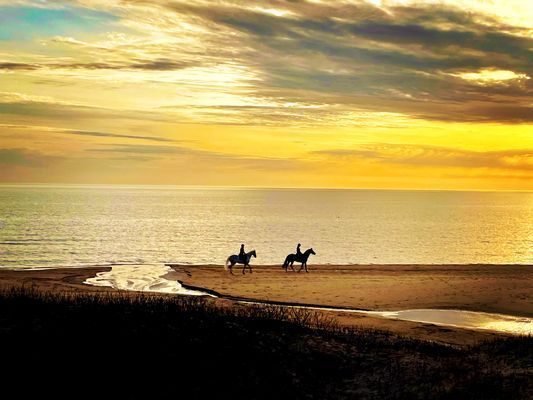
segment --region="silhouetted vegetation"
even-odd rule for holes
[[[381,331],[343,328],[320,313],[302,309],[290,309],[273,306],[221,306],[205,298],[126,293],[61,294],[15,289],[0,293],[0,339],[3,347],[2,359],[5,372],[2,376],[4,390],[15,389],[21,399],[33,394],[39,398],[57,397],[140,398],[221,398],[272,399],[276,398],[359,399],[526,399],[533,397],[533,339],[529,337],[503,339],[467,348],[457,348],[429,342],[404,338]]]

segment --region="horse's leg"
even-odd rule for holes
[[[245,262],[243,266],[242,274],[245,274],[246,264]]]
[[[308,273],[307,262],[305,262],[305,269],[306,273]]]
[[[251,274],[253,272],[252,269],[251,265],[249,263],[248,266]]]
[[[232,270],[234,265],[233,261],[229,267],[230,272],[233,276],[233,270]]]

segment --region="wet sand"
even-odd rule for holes
[[[365,265],[355,266],[312,266],[309,273],[286,272],[278,266],[258,266],[252,274],[242,275],[241,269],[234,269],[234,276],[227,273],[219,266],[171,266],[177,271],[175,277],[186,284],[210,289],[225,295],[246,297],[257,299],[378,310],[395,310],[429,308],[438,309],[459,309],[533,317],[533,266],[492,265],[454,266],[421,266]]]
[[[295,304],[309,304],[389,311],[396,310],[429,308],[470,310],[529,317],[533,317],[533,266],[476,265],[468,266],[421,265],[411,266],[374,265],[368,266],[310,266],[310,273],[285,272],[278,266],[255,266],[253,274],[242,275],[239,268],[234,270],[235,275],[231,275],[220,266],[188,266],[172,265],[173,271],[165,275],[165,279],[182,281],[184,285],[212,290],[222,295]],[[375,316],[329,311],[322,311],[344,325],[388,330],[402,335],[452,344],[472,344],[483,340],[505,335],[490,332],[440,326],[424,323],[395,320]],[[111,267],[95,267],[91,268],[69,268],[46,270],[0,271],[0,288],[25,286],[48,291],[96,291],[115,292],[115,289],[84,284],[85,280],[94,277],[96,273],[109,271]],[[211,299],[222,305],[234,307],[246,306],[224,299]]]
[[[12,270],[0,270],[0,290],[23,287],[29,289],[42,290],[46,291],[77,292],[81,291],[86,292],[90,291],[109,292],[114,292],[114,289],[106,287],[100,287],[87,285],[83,283],[86,279],[93,277],[99,272],[111,271],[111,267],[91,267],[89,268],[66,268],[35,270],[28,269]]]
[[[226,296],[301,304],[355,308],[371,310],[440,309],[454,309],[496,313],[528,317],[533,317],[533,266],[501,265],[388,265],[310,266],[310,273],[285,272],[278,266],[256,266],[253,273],[242,275],[240,268],[234,268],[234,275],[230,275],[219,266],[193,266],[171,265],[177,273],[168,275],[168,279],[178,279],[188,286],[209,289]],[[492,333],[413,322],[393,320],[378,317],[337,312],[327,312],[343,324],[387,330],[414,337],[456,344],[469,344],[492,337]]]

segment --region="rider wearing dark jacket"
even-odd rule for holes
[[[296,249],[296,254],[297,256],[301,256],[302,254],[301,250],[300,249],[301,245],[299,242]]]
[[[246,260],[246,255],[244,247],[244,244],[241,244],[239,255],[239,259],[244,263]]]

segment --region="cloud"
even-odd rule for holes
[[[111,120],[115,121],[124,120],[134,120],[167,122],[171,121],[171,117],[155,110],[142,110],[120,109],[66,102],[47,96],[39,96],[13,92],[0,92],[0,115],[3,115],[6,122],[9,117],[13,118],[20,117],[24,118],[24,123],[30,122],[34,119],[39,120],[43,119],[61,122],[66,121],[82,121]],[[81,131],[72,129],[71,132],[77,132],[80,136],[89,131]],[[104,132],[96,132],[101,134]]]
[[[0,128],[13,129],[20,129],[43,132],[48,132],[52,133],[74,135],[94,137],[100,137],[119,138],[140,140],[160,142],[176,142],[176,140],[155,136],[147,136],[124,134],[105,132],[58,128],[45,126],[20,125],[14,124],[0,124]]]
[[[3,149],[0,149],[0,165],[9,166],[39,167],[43,167],[55,160],[60,159],[57,157],[47,156],[35,151],[31,151],[26,149],[16,148],[7,148]]]
[[[506,70],[483,69],[475,72],[468,72],[453,74],[452,75],[468,81],[472,81],[478,84],[483,85],[507,85],[514,82],[519,81],[528,80],[531,78],[525,74],[518,74],[512,71]]]
[[[198,152],[187,148],[175,146],[163,146],[147,145],[125,144],[117,144],[110,146],[106,146],[99,148],[93,148],[86,150],[89,152],[101,152],[105,153],[109,152],[114,153],[118,153],[141,154],[145,155],[180,154],[184,154],[189,155],[194,154],[198,154]]]
[[[39,69],[39,66],[34,64],[25,63],[11,62],[0,62],[0,70],[10,70],[14,71],[23,70],[27,70],[29,71]]]
[[[463,4],[456,1],[434,2],[423,1],[351,2],[324,2],[267,0],[259,2],[226,1],[222,2],[143,0],[106,1],[84,0],[78,3],[84,7],[116,16],[115,31],[105,33],[92,40],[60,35],[42,38],[43,45],[62,57],[24,54],[24,58],[11,56],[0,63],[0,70],[49,78],[65,75],[80,81],[90,79],[101,85],[137,81],[148,94],[154,89],[153,84],[177,84],[180,89],[176,105],[190,111],[191,122],[204,123],[208,115],[213,123],[232,124],[269,125],[273,124],[300,125],[303,120],[319,124],[318,111],[305,107],[312,104],[320,104],[324,124],[335,125],[335,120],[346,122],[357,113],[382,112],[409,115],[414,118],[447,121],[528,123],[533,121],[533,112],[530,99],[533,92],[532,76],[533,42],[529,27],[516,24],[507,11],[486,13],[481,3],[473,1]],[[489,80],[483,71],[503,71],[520,79]],[[258,113],[259,108],[245,107],[235,108],[244,105],[270,107],[271,113]],[[55,2],[54,7],[66,7],[65,2]],[[288,102],[300,105],[290,109],[285,106]],[[106,83],[108,71],[112,71],[112,78]]]
[[[150,161],[166,159],[173,161],[185,160],[194,161],[194,164],[200,163],[204,163],[214,169],[223,168],[248,168],[256,170],[273,170],[296,169],[305,168],[306,162],[296,159],[288,159],[276,157],[259,157],[239,155],[229,153],[209,151],[205,150],[181,146],[168,146],[125,144],[116,144],[112,145],[102,145],[99,147],[87,149],[87,153],[110,155],[111,158],[116,158],[115,154],[121,155],[121,159],[128,159],[131,157],[137,160],[144,161]]]
[[[430,167],[486,168],[508,170],[533,171],[533,149],[504,150],[492,151],[476,151],[435,146],[417,145],[383,144],[370,144],[357,149],[337,149],[317,151],[313,154],[336,160],[353,158],[381,164],[398,164],[411,166]]]
[[[498,121],[501,115],[504,121],[524,122],[533,120],[529,98],[532,92],[531,82],[516,81],[507,93],[480,88],[475,83],[455,78],[453,74],[463,74],[483,68],[507,70],[519,76],[530,75],[533,43],[533,39],[518,32],[510,33],[512,28],[479,15],[467,14],[454,8],[421,6],[401,7],[389,7],[387,12],[370,4],[360,3],[352,5],[299,3],[295,4],[272,2],[290,13],[290,17],[278,17],[233,4],[208,7],[192,6],[172,2],[168,7],[178,13],[185,13],[240,33],[236,37],[248,51],[240,54],[243,62],[256,67],[261,78],[261,86],[257,88],[258,93],[266,96],[275,92],[294,97],[299,101],[327,101],[327,96],[336,96],[345,105],[360,109],[377,102],[379,110],[402,113],[408,111],[420,118],[466,121]],[[455,108],[460,103],[473,113],[457,112]],[[390,93],[402,93],[407,95],[397,102]],[[524,112],[519,112],[517,116],[508,109],[511,104]]]
[[[130,139],[143,140],[161,142],[174,142],[175,140],[170,139],[166,138],[151,136],[146,136],[132,135],[120,134],[105,132],[86,131],[76,130],[63,130],[57,132],[84,136],[101,137],[125,138]]]
[[[82,69],[91,70],[125,70],[170,71],[183,69],[199,65],[191,62],[177,61],[166,59],[158,59],[154,60],[135,60],[131,64],[98,62],[84,63],[40,63],[42,64],[29,63],[0,62],[0,70],[21,71],[50,70],[78,70]]]

